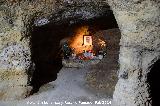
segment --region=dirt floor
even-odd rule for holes
[[[33,106],[42,105],[45,103],[49,104],[47,106],[63,106],[67,105],[68,106],[69,104],[66,103],[69,103],[70,101],[70,105],[74,106],[82,105],[83,106],[102,106],[104,105],[111,106],[112,102],[112,100],[106,97],[100,93],[91,91],[87,85],[85,80],[86,72],[87,74],[87,69],[81,68],[82,69],[72,68],[62,68],[60,72],[56,81],[48,83],[40,88],[39,92],[23,100],[16,102],[8,103],[9,106],[28,106],[35,105]],[[7,106],[6,102],[2,102],[1,101],[0,106]],[[86,103],[91,103],[89,104]],[[84,105],[81,104],[86,104]]]

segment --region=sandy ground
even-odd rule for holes
[[[92,91],[88,89],[87,85],[85,82],[84,78],[86,74],[87,70],[86,68],[81,69],[73,68],[62,68],[60,72],[56,81],[52,82],[49,83],[41,87],[39,92],[25,99],[20,101],[16,101],[8,103],[0,101],[0,106],[42,106],[40,105],[49,106],[111,106],[112,102],[112,100],[110,99],[108,99],[97,92]]]

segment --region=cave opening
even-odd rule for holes
[[[93,66],[94,68],[90,75],[95,71],[95,69],[99,70],[100,67],[102,71],[103,69],[103,73],[99,73],[95,76],[93,77],[98,77],[96,82],[98,84],[103,83],[101,82],[105,81],[105,77],[109,74],[111,70],[115,70],[114,71],[113,73],[110,74],[112,80],[115,82],[117,81],[117,78],[115,78],[118,68],[118,64],[119,46],[120,36],[118,26],[114,16],[112,12],[111,13],[104,16],[96,17],[91,19],[83,20],[77,20],[74,24],[70,24],[70,21],[61,22],[57,24],[58,23],[51,23],[41,26],[34,26],[33,30],[31,34],[31,43],[32,61],[34,62],[35,66],[35,67],[32,79],[31,84],[33,87],[31,94],[36,93],[42,85],[52,81],[55,81],[57,78],[57,74],[61,69],[63,66],[62,61],[63,57],[62,55],[63,53],[61,45],[61,41],[66,38],[70,37],[74,34],[76,29],[81,27],[84,26],[89,26],[89,30],[93,33],[99,32],[100,35],[106,35],[102,37],[106,40],[107,40],[107,45],[106,49],[108,61],[106,61],[102,60],[98,66]],[[108,29],[115,29],[117,30],[106,31],[106,30],[110,30]],[[101,77],[103,81],[97,81]],[[104,75],[104,74],[107,69],[108,71],[108,73]],[[90,78],[87,78],[88,82],[90,83]],[[111,75],[111,74],[115,74],[115,76]],[[115,83],[111,85],[115,86]],[[106,67],[105,63],[106,65],[107,63],[107,68]],[[113,33],[115,31],[114,35]],[[92,70],[92,68],[89,69]]]
[[[160,86],[158,84],[160,79],[159,74],[160,76],[160,66],[159,68],[160,64],[160,59],[153,64],[151,69],[148,75],[148,82],[150,86],[149,92],[150,90],[150,96],[152,99],[152,106],[156,106],[160,105],[159,100],[160,96],[159,98],[160,90],[159,92]]]

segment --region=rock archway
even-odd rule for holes
[[[57,75],[62,67],[62,60],[63,56],[62,44],[60,44],[61,40],[63,40],[67,38],[72,38],[72,40],[75,40],[71,37],[75,36],[76,31],[80,28],[86,26],[88,26],[90,33],[94,33],[94,35],[98,38],[103,37],[103,39],[107,40],[107,60],[103,61],[101,65],[108,64],[107,66],[109,66],[109,64],[114,63],[114,65],[112,65],[112,69],[106,68],[100,70],[103,70],[103,74],[106,74],[105,71],[112,72],[109,70],[115,70],[114,75],[115,78],[116,74],[116,73],[118,65],[118,56],[120,36],[120,32],[117,25],[116,21],[112,12],[109,9],[110,13],[109,12],[106,16],[102,16],[90,19],[83,20],[79,20],[79,18],[72,19],[69,21],[73,21],[76,20],[77,22],[71,24],[67,21],[63,23],[63,22],[59,24],[55,23],[51,23],[41,26],[34,26],[33,30],[31,34],[30,45],[31,43],[31,53],[32,61],[33,61],[35,65],[35,69],[33,73],[31,84],[33,87],[33,93],[37,91],[38,91],[39,87],[49,82],[53,81],[57,79]],[[94,70],[98,73],[99,69]],[[62,15],[65,13],[61,13]],[[77,65],[73,66],[76,67],[76,66]],[[115,86],[115,84],[112,85]],[[60,20],[63,21],[65,20]],[[112,94],[113,96],[113,91]]]
[[[158,0],[135,0],[131,1],[119,0],[109,0],[107,1],[89,1],[90,3],[103,4],[109,4],[114,14],[121,32],[122,38],[121,36],[120,47],[119,62],[120,66],[119,73],[119,79],[114,92],[113,99],[120,106],[146,106],[144,105],[150,106],[151,101],[150,100],[148,90],[149,89],[146,82],[147,78],[146,79],[147,74],[150,70],[148,68],[152,63],[154,59],[160,56],[160,35],[159,37],[160,29],[160,4]],[[0,30],[0,65],[1,63],[0,70],[1,82],[6,82],[5,84],[3,83],[0,84],[1,88],[0,94],[2,99],[13,99],[24,98],[29,91],[30,87],[27,82],[30,82],[30,77],[29,73],[32,73],[33,65],[31,61],[31,57],[29,41],[29,32],[31,26],[32,28],[31,20],[34,17],[47,17],[59,10],[60,13],[64,11],[65,6],[69,7],[74,2],[81,4],[85,3],[85,1],[72,1],[68,2],[64,1],[57,1],[59,2],[48,0],[38,0],[38,3],[33,1],[11,1],[7,0],[0,2],[0,5],[3,11],[0,11],[1,21],[0,26],[2,27]],[[76,14],[66,14],[65,17]]]

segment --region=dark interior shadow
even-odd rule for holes
[[[155,63],[154,63],[149,74],[148,75],[148,82],[150,86],[150,95],[152,98],[152,106],[160,106],[160,59]]]
[[[32,94],[38,91],[40,87],[41,86],[46,83],[56,80],[57,76],[57,74],[60,70],[62,67],[62,59],[61,52],[60,41],[64,38],[73,35],[75,29],[80,26],[85,25],[87,25],[91,27],[91,31],[93,29],[101,30],[113,28],[117,28],[118,26],[113,14],[114,13],[112,13],[107,16],[98,17],[93,19],[87,20],[79,20],[78,23],[71,25],[70,26],[69,21],[60,25],[58,25],[51,23],[50,24],[39,27],[34,27],[32,32],[31,35],[31,48],[32,60],[35,64],[35,69],[32,78],[31,84],[33,87],[33,91],[30,93]]]
[[[39,27],[35,27],[33,30],[31,40],[32,58],[32,59],[35,64],[35,68],[32,79],[31,85],[33,86],[33,90],[32,93],[33,93],[37,92],[40,86],[48,82],[53,81],[57,78],[57,74],[62,67],[61,59],[62,57],[60,56],[61,48],[59,44],[60,44],[60,40],[64,38],[67,33],[65,29],[67,29],[67,26],[64,25],[62,26],[46,25],[48,26]]]

